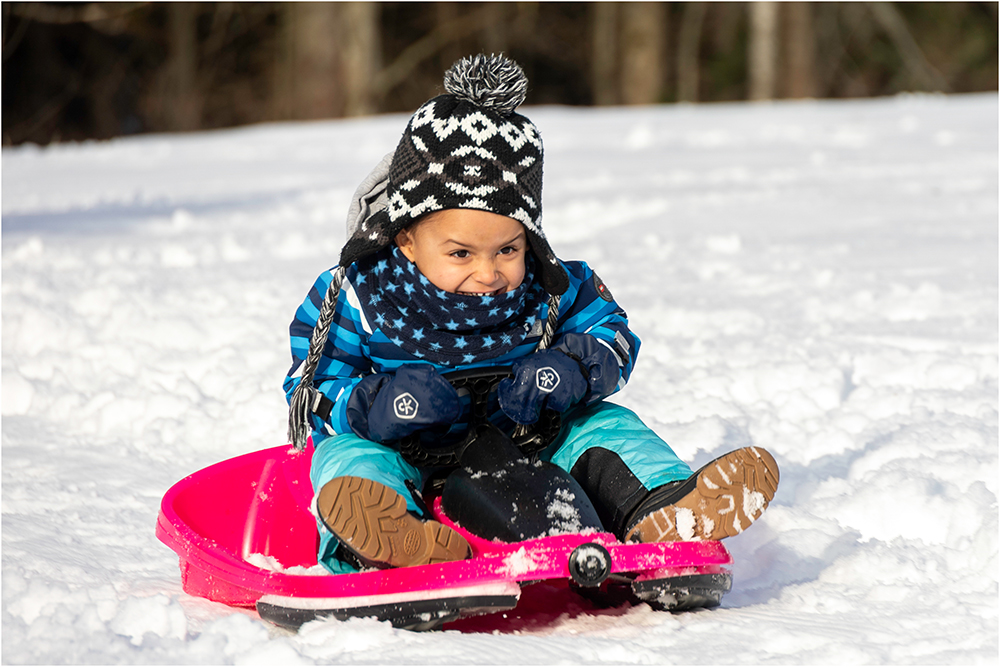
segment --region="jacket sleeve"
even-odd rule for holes
[[[342,285],[329,335],[314,377],[314,385],[321,395],[321,405],[315,406],[311,424],[314,430],[329,433],[351,433],[346,417],[347,404],[354,388],[363,376],[372,372],[372,365],[368,353],[368,329],[350,280],[353,272],[349,271]],[[333,277],[331,271],[325,271],[316,281],[302,305],[298,308],[289,329],[291,345],[292,363],[283,385],[288,402],[301,380],[302,367],[309,350],[309,344],[324,299]]]
[[[591,370],[591,395],[587,397],[588,402],[598,400],[614,393],[623,387],[630,377],[640,346],[640,339],[629,330],[627,314],[615,301],[604,282],[584,262],[565,262],[564,266],[570,274],[570,287],[561,298],[557,332],[550,348],[562,350]],[[593,374],[596,368],[601,368],[601,381],[595,383]]]

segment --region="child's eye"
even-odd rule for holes
[[[469,255],[469,251],[464,249],[460,250],[452,251],[451,256],[461,259],[467,258]]]
[[[505,255],[516,253],[518,250],[518,248],[513,246],[508,246],[500,249],[500,254]]]

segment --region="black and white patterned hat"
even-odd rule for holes
[[[524,224],[529,245],[539,262],[541,283],[549,294],[564,294],[569,282],[541,229],[543,148],[540,132],[530,120],[514,111],[526,96],[527,79],[518,64],[503,55],[479,55],[458,60],[444,75],[445,93],[426,102],[413,114],[392,157],[383,197],[386,205],[358,222],[341,254],[340,264],[344,267],[391,244],[397,233],[427,213],[452,208],[478,209],[510,217]]]

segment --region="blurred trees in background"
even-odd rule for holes
[[[186,131],[268,121],[342,117],[411,110],[441,90],[442,72],[461,56],[479,52],[505,52],[520,62],[531,82],[528,104],[600,105],[877,96],[906,91],[972,92],[998,90],[998,3],[809,3],[805,2],[565,3],[514,2],[504,3],[231,3],[2,3],[3,145],[110,137],[141,132]]]

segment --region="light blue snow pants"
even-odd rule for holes
[[[616,404],[600,401],[589,406],[581,406],[564,414],[560,435],[539,455],[542,460],[549,461],[571,473],[587,492],[604,524],[610,531],[618,533],[630,510],[651,490],[675,480],[684,479],[693,474],[691,468],[677,457],[671,448],[631,411]],[[396,450],[351,434],[341,434],[324,438],[315,445],[310,477],[315,492],[332,479],[342,476],[362,477],[388,486],[407,499],[408,509],[419,515],[422,511],[409,488],[421,489],[433,469],[420,469],[406,462]],[[320,538],[318,561],[335,574],[354,572],[354,568],[334,556],[339,540],[318,520]]]

